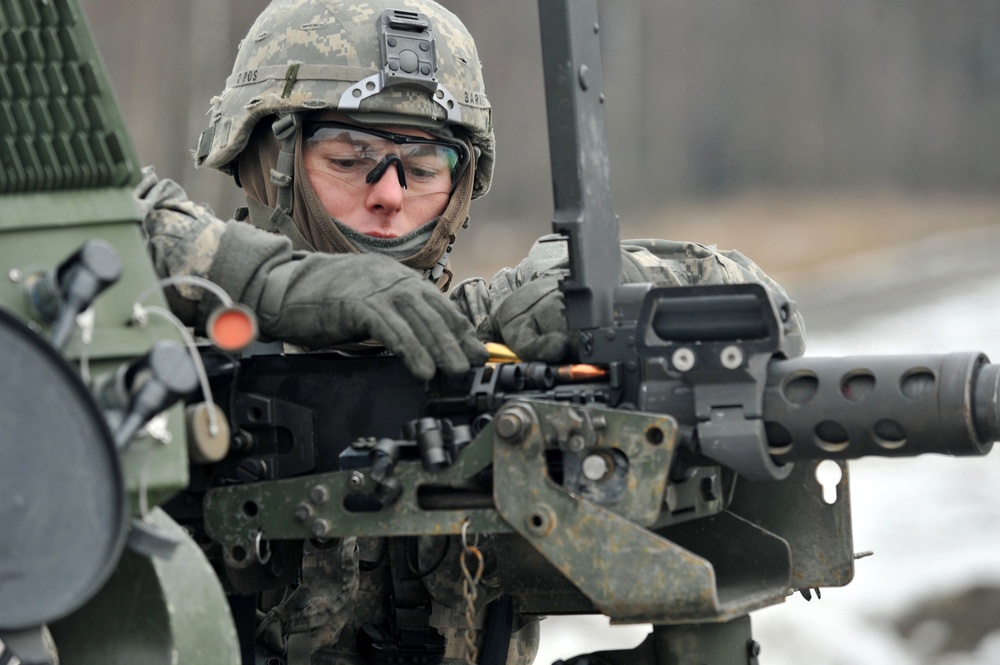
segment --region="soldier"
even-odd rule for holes
[[[487,358],[481,341],[503,341],[523,358],[558,362],[571,353],[557,280],[567,271],[565,243],[540,241],[517,267],[501,270],[492,280],[468,279],[452,289],[448,258],[460,231],[467,227],[471,200],[487,193],[493,173],[494,133],[475,43],[459,19],[431,0],[274,0],[249,29],[224,90],[211,101],[210,124],[196,146],[196,163],[229,173],[247,193],[247,207],[226,223],[187,198],[180,186],[147,170],[137,193],[154,262],[161,275],[192,275],[209,278],[256,312],[266,337],[314,349],[373,339],[398,356],[415,375],[429,380],[438,370],[459,375]],[[324,548],[306,547],[298,586],[262,596],[255,633],[267,658],[286,657],[289,664],[362,662],[406,656],[405,662],[466,662],[463,634],[467,624],[457,570],[458,548],[445,539],[349,539]],[[696,243],[644,240],[623,243],[623,280],[668,285],[760,281],[781,292],[754,264],[737,252],[719,252]],[[489,558],[503,553],[485,546],[488,569],[475,618],[478,646],[489,640],[482,663],[531,663],[538,624],[513,615],[509,607],[492,602],[501,592],[489,575]],[[200,326],[214,304],[198,287],[178,284],[167,296],[184,322]],[[800,356],[804,342],[798,319],[784,351]]]

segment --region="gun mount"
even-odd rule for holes
[[[225,564],[238,570],[259,565],[252,556],[260,540],[460,534],[464,524],[481,533],[504,534],[504,554],[497,563],[519,610],[537,614],[601,612],[621,622],[685,623],[729,620],[782,599],[793,589],[847,584],[852,574],[848,502],[825,503],[811,478],[818,460],[925,454],[982,455],[998,436],[998,368],[976,352],[925,356],[772,359],[781,330],[777,314],[767,327],[748,321],[739,330],[762,333],[749,341],[718,334],[705,343],[688,335],[677,344],[639,344],[600,380],[570,381],[571,367],[511,363],[476,369],[464,382],[440,380],[427,389],[410,378],[395,360],[360,360],[331,355],[255,357],[240,361],[240,371],[220,363],[214,376],[232,406],[231,421],[254,444],[223,464],[204,470],[204,529],[221,545]],[[685,317],[694,292],[706,318],[716,297],[723,312],[747,292],[771,302],[760,287],[740,285],[711,289],[667,289],[649,292],[657,312],[635,336],[662,339],[668,302],[675,293]],[[393,386],[391,408],[358,405],[385,386]],[[541,570],[528,587],[515,583],[526,567]],[[597,558],[580,543],[614,543]],[[265,471],[247,484],[241,470],[251,466]],[[659,581],[652,588],[636,576],[636,570]]]

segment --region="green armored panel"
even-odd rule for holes
[[[88,241],[98,239],[110,244],[121,258],[121,278],[93,301],[88,334],[74,327],[62,354],[70,364],[62,376],[99,424],[109,416],[89,400],[88,378],[111,372],[144,356],[159,339],[181,340],[181,332],[163,317],[150,316],[148,323],[132,323],[134,305],[166,307],[147,249],[131,190],[141,178],[138,161],[106,73],[77,0],[0,0],[0,311],[7,321],[8,335],[0,341],[0,358],[18,353],[9,330],[18,330],[38,348],[51,351],[44,341],[52,336],[48,318],[29,305],[29,285],[73,255]],[[80,573],[79,556],[77,539],[31,539],[38,556],[22,556],[18,548],[0,548],[0,568],[10,568],[21,587],[0,584],[8,602],[0,605],[0,643],[8,640],[7,630],[38,631],[37,624],[59,621],[51,628],[63,662],[105,664],[170,661],[236,664],[238,652],[222,589],[198,546],[174,523],[153,508],[188,484],[188,466],[183,405],[175,405],[136,438],[102,479],[75,466],[67,449],[108,452],[110,431],[96,425],[90,430],[65,426],[67,401],[56,380],[40,379],[37,371],[25,373],[33,379],[0,375],[0,422],[19,435],[0,440],[0,469],[8,470],[0,497],[0,520],[5,534],[42,534],[66,513],[86,515],[77,526],[83,531],[116,531],[105,517],[115,510],[93,510],[102,485],[119,484],[118,495],[126,495],[130,515],[153,509],[145,520],[178,542],[181,550],[167,563],[130,553],[121,561],[106,551],[107,567],[88,575]],[[106,630],[108,617],[143,617],[142,623],[128,623],[128,637]],[[121,531],[93,536],[112,553],[125,537]],[[2,510],[6,498],[31,504],[16,512]],[[69,477],[86,479],[76,484],[64,482],[52,469],[69,469]],[[7,662],[10,653],[0,648],[0,661]],[[32,409],[11,408],[10,404],[30,404]],[[47,459],[38,451],[56,450]],[[52,365],[63,367],[57,353]],[[14,389],[22,399],[11,400]]]
[[[64,350],[68,359],[87,358],[90,373],[95,376],[141,356],[159,339],[181,340],[176,328],[155,316],[145,328],[129,324],[134,304],[142,297],[144,305],[165,305],[145,244],[131,191],[141,177],[138,160],[101,58],[77,0],[0,0],[0,307],[26,321],[44,337],[48,335],[48,325],[33,318],[24,287],[31,277],[57,266],[88,240],[99,238],[113,245],[123,261],[123,277],[96,300],[93,307],[93,336],[86,344],[77,331]],[[135,504],[142,467],[147,467],[144,483],[151,505],[159,502],[187,483],[187,463],[183,422],[179,408],[171,410],[169,429],[175,443],[166,447],[141,437],[123,459],[127,486]]]
[[[0,194],[72,190],[106,187],[121,187],[136,183],[138,174],[136,157],[84,18],[75,3],[68,0],[3,0],[0,4]]]

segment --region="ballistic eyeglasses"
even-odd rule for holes
[[[450,195],[468,167],[470,159],[468,148],[462,142],[414,136],[334,122],[306,123],[304,145],[317,159],[311,160],[312,168],[358,188],[379,181],[391,164],[395,165],[397,176],[406,197],[445,193]]]

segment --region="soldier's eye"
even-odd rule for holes
[[[425,165],[417,164],[411,164],[408,170],[408,174],[409,176],[419,180],[430,180],[440,176],[440,170]]]
[[[331,156],[327,158],[327,163],[335,170],[342,172],[354,172],[363,170],[366,172],[372,168],[371,160],[352,156]]]

